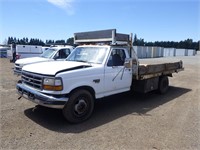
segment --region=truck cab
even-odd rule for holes
[[[58,60],[65,60],[67,58],[74,48],[73,46],[67,45],[65,46],[63,46],[51,47],[44,51],[40,56],[36,57],[24,58],[16,60],[14,70],[13,70],[15,75],[21,75],[21,71],[23,66],[30,64],[42,62]]]

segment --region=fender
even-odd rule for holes
[[[60,73],[59,77],[62,77],[63,81],[63,89],[62,93],[64,94],[68,94],[75,89],[81,87],[86,86],[92,88],[95,94],[94,93],[95,98],[99,98],[102,93],[103,95],[104,90],[105,89],[101,87],[104,87],[104,73],[103,68],[104,67],[100,68],[91,67],[85,70],[81,70],[77,72],[65,73],[63,71],[62,76]]]

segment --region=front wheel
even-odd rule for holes
[[[67,121],[73,123],[79,123],[84,121],[90,117],[93,111],[94,105],[94,99],[90,92],[86,90],[82,89],[81,90],[77,90],[75,91],[71,94],[70,95],[69,101],[66,103],[63,109],[63,114]]]
[[[161,76],[159,80],[159,85],[158,90],[160,94],[162,94],[166,93],[169,87],[169,81],[167,76]]]

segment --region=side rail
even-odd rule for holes
[[[139,65],[138,72],[138,77],[134,76],[134,79],[141,80],[142,80],[155,77],[161,76],[163,75],[172,76],[172,73],[177,73],[184,70],[183,66],[183,62],[181,61],[177,62],[171,63],[158,64],[152,65]]]

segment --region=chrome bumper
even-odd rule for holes
[[[47,107],[61,109],[63,108],[65,104],[68,100],[68,98],[66,97],[59,97],[59,98],[52,95],[49,95],[41,93],[40,92],[29,88],[25,86],[21,83],[18,83],[16,86],[16,88],[20,97],[19,100],[22,97],[27,99],[37,104]]]

